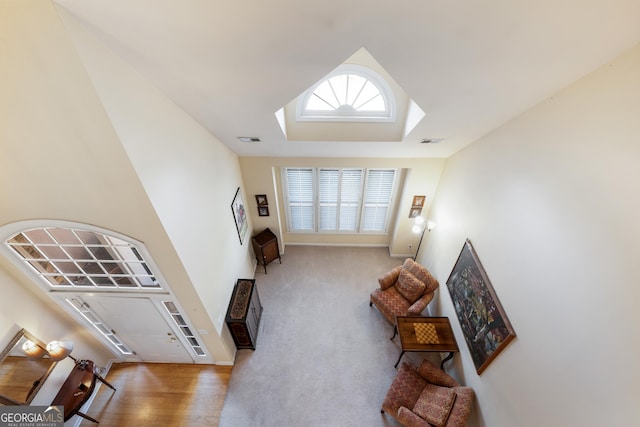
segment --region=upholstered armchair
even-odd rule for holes
[[[370,307],[373,303],[389,322],[395,324],[395,316],[419,316],[434,296],[434,292],[438,288],[439,284],[426,268],[408,257],[402,265],[396,267],[378,279],[379,287],[370,294]]]
[[[472,388],[460,385],[449,375],[427,360],[423,360],[420,367],[416,368],[411,364],[404,362],[399,369],[382,404],[382,413],[386,413],[397,419],[403,426],[412,427],[460,427],[464,426],[473,406],[474,392]]]

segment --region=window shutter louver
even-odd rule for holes
[[[342,231],[357,231],[358,216],[362,191],[362,185],[363,169],[346,169],[342,171],[342,176],[340,202],[339,229]]]
[[[289,223],[292,231],[314,231],[313,212],[313,170],[309,168],[307,169],[286,169],[286,175],[289,211]]]
[[[362,231],[384,231],[386,227],[388,212],[392,194],[395,175],[395,170],[369,170],[367,175],[365,192],[362,225]]]
[[[359,169],[344,169],[284,168],[283,174],[288,212],[289,230],[307,232],[386,232],[391,201],[394,188],[396,169],[375,169],[371,170]]]
[[[319,223],[319,230],[325,231],[337,229],[337,210],[338,202],[339,180],[339,170],[335,169],[320,169],[319,174],[319,213],[318,217]]]

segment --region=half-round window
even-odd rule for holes
[[[391,89],[386,81],[378,74],[371,69],[353,64],[347,64],[339,67],[326,77],[311,87],[299,98],[296,115],[298,121],[369,121],[390,122],[395,121],[395,100]]]

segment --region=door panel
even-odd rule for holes
[[[122,340],[133,350],[143,362],[194,363],[193,359],[182,345],[156,307],[150,299],[145,297],[120,297],[96,295],[92,296],[82,295],[84,299],[109,326],[116,331],[117,336]]]

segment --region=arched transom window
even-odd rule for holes
[[[387,82],[378,74],[368,68],[352,64],[346,64],[339,67],[326,77],[310,88],[299,98],[296,117],[298,121],[382,121],[387,122],[395,120],[395,101],[391,90]]]
[[[23,231],[9,238],[6,243],[15,253],[26,264],[52,288],[61,289],[85,288],[104,289],[160,289],[161,285],[149,268],[135,245],[117,237],[90,230],[58,227],[44,227]]]

